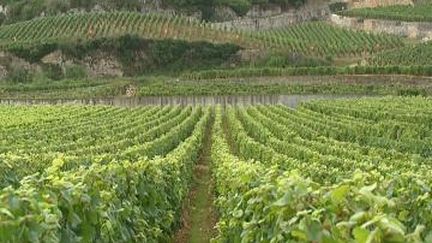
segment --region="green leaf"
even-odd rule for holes
[[[395,233],[402,234],[400,235],[405,235],[405,230],[406,230],[403,224],[398,221],[397,219],[390,217],[385,217],[380,220],[381,225],[386,229]]]
[[[5,208],[1,208],[0,210],[0,214],[1,213],[11,218],[11,219],[15,219],[14,215],[7,209]]]
[[[233,216],[236,218],[241,218],[243,215],[243,210],[239,209],[240,210],[237,210],[233,212]]]
[[[365,229],[360,227],[356,227],[353,231],[353,235],[356,243],[366,243],[368,239],[370,233],[369,231]]]
[[[377,187],[377,183],[375,183],[369,186],[365,186],[360,189],[360,193],[370,193],[376,189]]]
[[[406,221],[408,219],[409,213],[407,210],[404,210],[400,212],[398,216],[398,219],[402,221]]]
[[[308,240],[307,239],[306,233],[302,231],[298,230],[293,230],[291,233],[291,236],[292,234],[293,238],[298,239],[304,241]]]
[[[346,197],[349,191],[350,187],[347,185],[343,185],[335,189],[331,192],[331,198],[332,202],[336,204],[340,204]]]
[[[282,207],[287,205],[291,202],[290,201],[291,198],[289,193],[286,193],[284,196],[274,203],[272,204],[275,206],[276,206]]]
[[[367,212],[361,211],[362,212],[358,212],[353,215],[350,217],[350,221],[358,222],[364,219],[367,214]]]

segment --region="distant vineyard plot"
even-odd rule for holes
[[[348,10],[350,11],[341,12],[342,15],[353,17],[371,18],[378,19],[395,20],[399,21],[418,22],[432,22],[432,2],[427,4],[420,4],[412,6],[400,5],[372,8],[363,8]]]
[[[375,56],[370,60],[373,65],[381,65],[379,66],[386,65],[432,65],[432,42],[431,42],[414,45],[410,45],[400,49],[393,51],[386,51]]]
[[[303,53],[309,55],[316,55],[324,57],[329,56],[355,56],[361,54],[369,54],[384,49],[390,49],[404,45],[401,39],[390,35],[380,35],[334,27],[323,22],[309,22],[282,29],[260,32],[256,33],[256,38],[262,41],[271,47],[290,50],[290,51]]]
[[[115,13],[92,13],[40,18],[25,22],[0,27],[0,46],[6,49],[15,47],[48,43],[83,41],[92,39],[116,37],[124,35],[134,35],[147,39],[176,39],[190,41],[206,41],[214,43],[232,43],[244,48],[265,49],[274,49],[324,57],[329,56],[353,56],[371,53],[381,50],[404,46],[403,41],[399,38],[388,35],[378,35],[342,29],[320,22],[301,24],[286,29],[262,32],[235,32],[213,28],[210,24],[198,22],[181,17],[170,17],[152,14],[144,15],[136,13],[117,12]]]

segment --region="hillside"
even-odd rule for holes
[[[376,34],[347,27],[338,27],[330,21],[305,21],[294,22],[285,27],[267,30],[237,30],[231,26],[234,22],[225,24],[200,21],[193,17],[155,13],[141,14],[135,4],[127,5],[117,5],[106,4],[102,7],[109,9],[124,9],[130,11],[86,12],[50,15],[12,24],[0,25],[0,49],[4,51],[0,59],[0,79],[13,84],[2,92],[8,96],[16,96],[19,90],[35,90],[35,98],[38,91],[44,92],[52,80],[58,81],[56,87],[73,88],[63,79],[78,80],[76,86],[87,90],[81,79],[90,78],[152,76],[166,75],[175,78],[198,80],[218,78],[248,78],[256,76],[335,75],[393,74],[414,75],[429,75],[432,63],[428,57],[428,48],[424,48],[416,41],[389,34]],[[125,90],[131,85],[137,91],[143,84],[126,81],[117,85],[108,81],[106,88],[93,92],[98,95],[106,93],[116,94]],[[375,8],[371,11],[382,11],[384,15],[393,13],[392,8],[403,8],[395,6]],[[264,11],[266,4],[275,4],[275,2],[266,2],[259,8],[252,11]],[[322,7],[323,1],[314,5],[308,2],[305,7]],[[412,11],[422,12],[416,5]],[[89,9],[94,7],[93,3],[89,2]],[[366,9],[354,9],[350,11],[363,11]],[[165,7],[168,3],[159,3]],[[32,84],[35,80],[39,84]],[[21,87],[22,82],[27,84]]]
[[[335,56],[354,55],[399,47],[404,44],[400,39],[387,35],[374,35],[361,32],[355,32],[332,27],[324,23],[301,24],[282,30],[258,32],[237,32],[214,28],[211,24],[207,24],[181,17],[170,17],[154,14],[146,15],[124,12],[117,12],[113,13],[98,13],[67,15],[62,16],[39,18],[29,21],[0,27],[0,47],[7,49],[19,46],[31,46],[40,44],[70,42],[96,39],[101,38],[113,38],[125,35],[133,35],[148,39],[166,39],[183,40],[191,42],[198,41],[205,41],[213,43],[228,43],[235,44],[244,48],[275,48],[307,55],[315,55],[322,56],[331,55]]]

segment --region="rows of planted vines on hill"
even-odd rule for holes
[[[331,56],[355,56],[361,54],[366,54],[373,53],[380,50],[386,49],[390,49],[403,46],[402,40],[397,37],[389,35],[380,35],[334,27],[324,22],[310,22],[290,27],[274,30],[258,32],[252,35],[264,42],[266,46],[273,48],[280,48],[295,52],[299,52],[308,55]]]
[[[381,7],[373,8],[362,8],[352,9],[348,11],[341,12],[342,15],[353,17],[357,17],[377,19],[395,20],[399,21],[418,22],[432,22],[432,3],[426,4],[418,4],[413,6],[401,5],[397,5]]]
[[[209,41],[219,43],[233,42],[243,46],[249,45],[242,36],[237,33],[214,29],[209,27],[209,25],[198,21],[182,17],[172,17],[156,14],[142,14],[130,12],[108,12],[104,13],[92,13],[72,14],[41,18],[0,27],[0,45],[7,48],[11,48],[15,45],[34,45],[40,43],[50,43],[62,41],[83,40],[88,40],[100,38],[118,37],[126,34],[139,36],[148,39],[177,39],[191,41]]]
[[[428,242],[432,240],[431,156],[432,130],[431,100],[422,98],[373,98],[354,101],[319,101],[305,104],[298,111],[280,106],[262,106],[217,108],[214,128],[212,154],[220,214],[218,226],[220,242],[320,242]]]
[[[179,215],[183,199],[187,194],[192,175],[192,171],[200,149],[206,128],[210,120],[210,109],[202,107],[148,107],[132,109],[105,107],[48,107],[17,107],[1,106],[0,111],[0,135],[0,185],[2,189],[0,193],[0,242],[7,242],[156,242],[168,239],[179,222]]]
[[[105,38],[116,37],[128,34],[148,39],[176,39],[188,41],[208,41],[214,43],[232,43],[245,48],[274,48],[280,50],[324,57],[329,56],[353,56],[371,53],[385,49],[390,49],[404,45],[401,38],[384,35],[371,34],[364,32],[351,31],[338,28],[322,22],[317,22],[297,25],[286,29],[258,32],[233,32],[214,27],[208,23],[203,23],[182,17],[171,17],[154,14],[144,14],[120,12],[112,13],[91,13],[39,18],[33,20],[0,27],[0,46],[7,49],[23,46],[79,40],[90,40],[98,38]]]
[[[379,66],[386,65],[432,65],[432,42],[430,42],[414,45],[406,46],[397,50],[389,51],[385,51],[382,53],[376,55],[370,59],[370,63],[374,65],[381,65]]]

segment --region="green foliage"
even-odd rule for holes
[[[52,52],[58,48],[57,44],[41,44],[43,45],[32,46],[24,48],[21,46],[15,46],[9,49],[8,51],[12,53],[18,57],[22,58],[31,63],[35,63],[39,61],[46,55]]]
[[[65,73],[64,75],[66,79],[74,79],[72,80],[81,79],[87,77],[87,73],[86,68],[78,65],[67,65],[65,68]]]
[[[283,55],[278,53],[274,52],[267,57],[262,59],[255,60],[250,63],[249,66],[258,67],[277,67],[281,68],[292,67],[308,67],[327,66],[331,65],[332,61],[331,59],[325,59],[305,57],[305,56],[293,53]],[[247,65],[248,63],[244,64]]]
[[[334,75],[339,74],[343,75],[350,74],[348,75],[363,74],[400,74],[424,76],[432,76],[432,70],[431,66],[395,66],[360,66],[348,67],[350,66],[342,67],[329,66],[295,67],[267,67],[253,68],[255,67],[248,68],[224,69],[216,70],[218,69],[200,71],[184,73],[182,76],[183,79],[192,80],[221,79],[237,78],[258,77],[286,76],[305,75],[309,75],[313,76],[320,75]]]
[[[22,68],[14,68],[11,70],[9,70],[8,74],[6,79],[13,83],[28,83],[32,81],[32,75],[30,71],[26,69]]]
[[[55,80],[60,80],[64,78],[64,74],[62,69],[59,65],[51,64],[44,64],[42,70],[44,74],[48,79]]]
[[[55,51],[59,51],[67,58],[77,62],[84,61],[87,56],[100,56],[100,54],[110,55],[120,61],[125,75],[132,76],[148,73],[164,71],[165,72],[173,72],[214,68],[221,68],[223,64],[228,62],[237,52],[240,48],[238,46],[230,44],[213,44],[206,42],[189,42],[177,40],[146,40],[136,36],[126,35],[118,38],[103,38],[95,40],[75,43],[51,44],[36,46],[17,46],[10,50],[12,53],[32,63],[41,63],[41,59],[46,55]],[[61,78],[58,66],[48,65],[43,64],[44,70],[49,78],[56,80]],[[80,70],[76,70],[80,73],[71,74],[75,71],[66,69],[64,74],[67,79],[80,79],[87,75]]]

